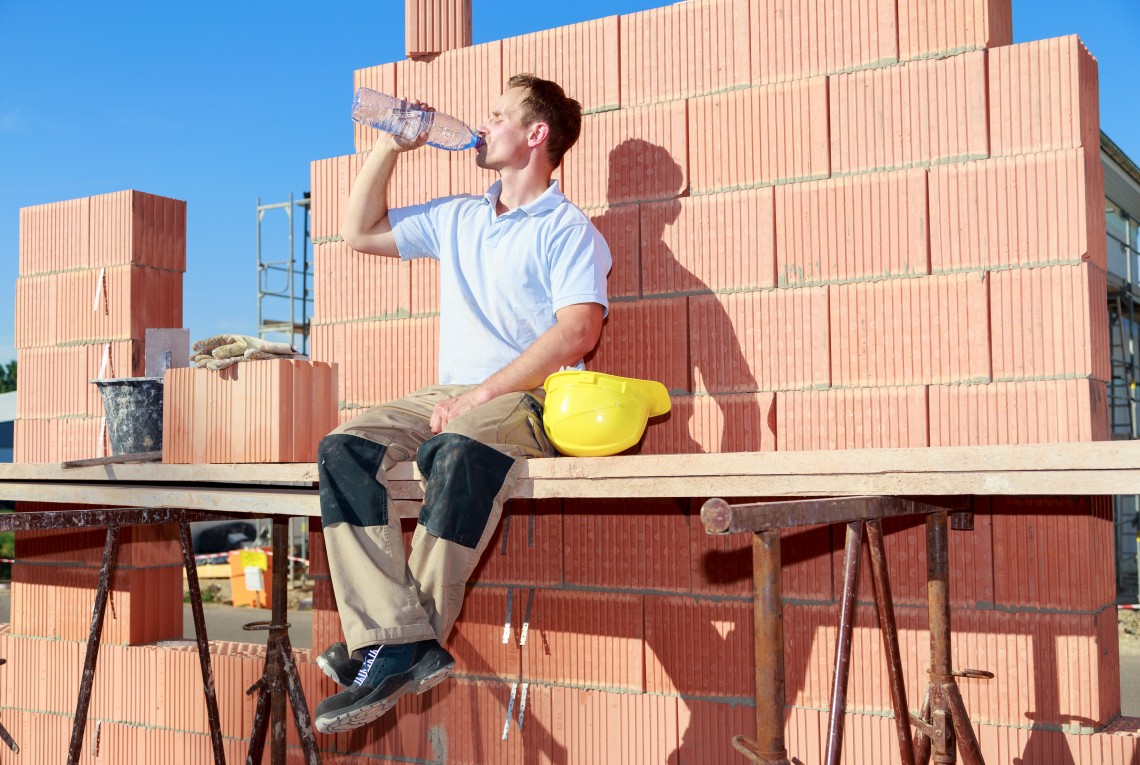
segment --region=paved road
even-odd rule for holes
[[[1128,654],[1122,653],[1120,657],[1121,671],[1121,692],[1122,714],[1129,716],[1140,716],[1140,654]]]
[[[266,643],[268,633],[264,630],[248,631],[243,629],[243,625],[253,622],[268,622],[271,618],[271,610],[244,607],[238,608],[222,605],[204,604],[204,613],[208,635],[211,640],[221,640],[262,644]],[[288,617],[291,645],[295,648],[310,648],[312,632],[312,611],[289,611]],[[194,626],[190,605],[184,603],[184,637],[194,639]]]

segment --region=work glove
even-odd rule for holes
[[[267,341],[256,337],[232,334],[220,334],[194,343],[192,347],[195,353],[191,357],[191,362],[197,364],[196,359],[205,353],[215,359],[226,359],[242,356],[249,350],[280,355],[294,355],[298,353],[295,347],[287,343]]]
[[[308,360],[307,356],[298,353],[286,354],[269,353],[250,348],[242,355],[219,359],[206,354],[197,354],[192,360],[196,368],[204,368],[214,371],[220,370],[241,362],[258,360],[289,359]]]

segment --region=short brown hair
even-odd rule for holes
[[[509,79],[508,88],[524,88],[529,92],[521,104],[524,111],[522,116],[523,124],[528,125],[542,121],[550,127],[550,133],[545,145],[547,156],[554,167],[558,166],[566,152],[572,147],[579,137],[581,129],[581,104],[576,100],[568,97],[557,83],[539,78],[531,74],[516,74]]]

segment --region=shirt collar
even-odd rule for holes
[[[552,179],[549,183],[547,190],[535,200],[517,208],[529,216],[535,216],[553,210],[566,199],[561,190],[557,180]],[[502,190],[502,179],[495,181],[486,192],[483,199],[485,203],[493,207],[497,204]]]

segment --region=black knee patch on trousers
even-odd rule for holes
[[[386,450],[385,446],[360,437],[346,434],[332,434],[321,440],[318,451],[319,491],[323,526],[344,522],[356,527],[381,526],[388,524],[388,506],[386,489],[376,478]]]
[[[419,521],[432,535],[475,550],[488,522],[495,498],[501,490],[507,475],[514,464],[514,459],[471,438],[457,434],[443,433],[432,438],[420,447],[417,454],[417,463],[422,474],[427,478],[423,504],[419,516]]]

